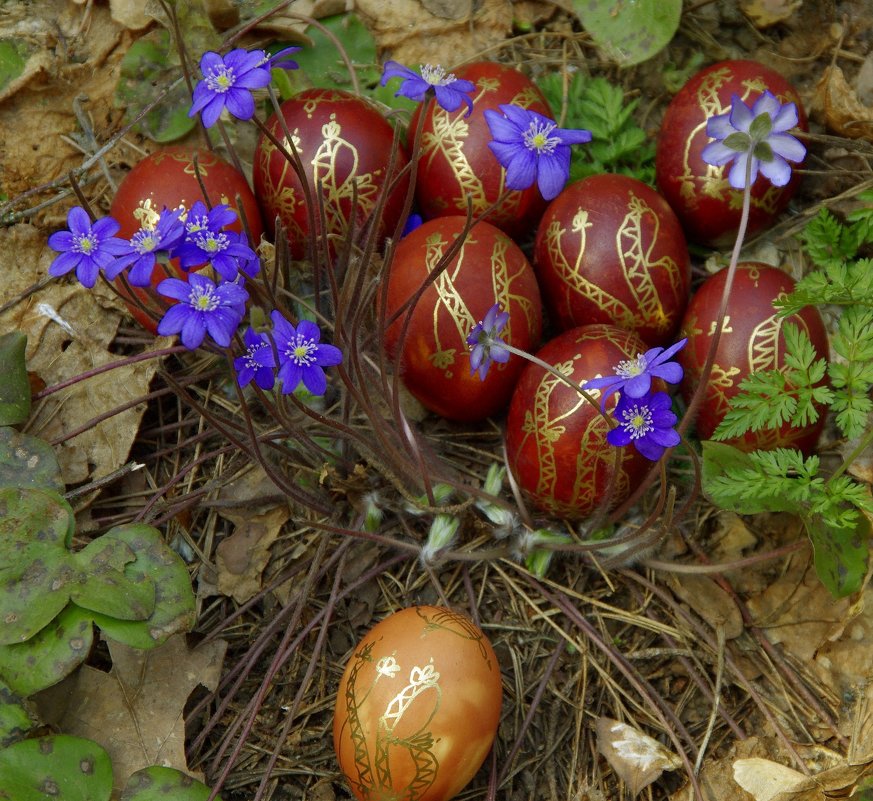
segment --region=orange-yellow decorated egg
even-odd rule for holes
[[[340,768],[358,801],[385,801],[396,799],[423,801],[447,801],[459,793],[479,769],[490,749],[498,727],[502,699],[501,676],[495,653],[482,631],[468,617],[443,607],[417,606],[397,611],[378,624],[360,641],[346,667],[338,690],[334,721],[334,743]]]

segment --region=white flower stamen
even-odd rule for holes
[[[227,92],[234,84],[236,79],[234,75],[234,71],[232,67],[228,67],[222,64],[217,66],[211,70],[209,75],[205,79],[208,89],[213,92],[222,94]]]
[[[620,425],[628,434],[632,440],[643,437],[655,428],[653,424],[651,411],[648,406],[641,406],[633,405],[624,410],[621,415],[624,422]]]
[[[528,128],[523,134],[524,145],[529,149],[534,151],[538,154],[552,154],[561,141],[559,136],[549,136],[557,127],[556,123],[548,121],[541,122],[536,120],[532,120]]]
[[[453,73],[446,73],[444,68],[439,65],[424,64],[420,66],[421,75],[426,82],[432,86],[444,86],[452,83],[457,80]]]

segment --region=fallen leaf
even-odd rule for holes
[[[619,778],[626,783],[632,795],[636,796],[640,791],[659,778],[665,770],[674,770],[682,767],[682,760],[653,738],[624,723],[605,717],[598,717],[595,727],[598,749],[605,757]]]
[[[786,791],[793,792],[807,784],[809,777],[798,771],[772,761],[760,758],[739,759],[734,764],[734,779],[739,786],[754,796],[757,801],[771,801],[778,795]]]
[[[723,627],[726,639],[734,639],[742,634],[744,627],[741,613],[731,596],[710,578],[705,575],[672,575],[670,582],[674,593],[701,616],[715,630]]]
[[[216,549],[217,587],[220,593],[234,598],[237,603],[243,604],[260,591],[262,583],[262,573],[270,558],[270,547],[279,535],[283,526],[291,516],[287,505],[282,505],[258,514],[221,512],[221,515],[235,524],[235,531],[220,543]]]
[[[802,664],[809,664],[822,644],[842,630],[851,601],[847,598],[834,599],[818,578],[807,552],[793,555],[788,570],[770,585],[763,593],[749,598],[747,604],[756,625],[762,628],[769,640],[774,643],[779,643]]]
[[[873,107],[862,104],[856,93],[848,83],[842,70],[837,65],[830,65],[825,71],[816,87],[814,100],[816,107],[823,111],[826,125],[829,129],[838,134],[853,139],[862,138],[873,141]]]
[[[834,798],[846,798],[853,795],[859,781],[872,773],[873,765],[854,766],[840,765],[813,775],[806,775],[798,771],[767,759],[751,758],[737,760],[734,764],[734,780],[745,790],[752,794],[756,801],[823,801]]]
[[[95,139],[102,144],[117,128],[123,112],[112,104],[120,61],[132,36],[111,19],[108,7],[98,3],[90,4],[87,10],[63,0],[41,0],[37,3],[4,3],[0,21],[0,38],[20,42],[33,49],[35,61],[26,67],[27,74],[6,87],[0,108],[0,185],[7,196],[12,198],[29,189],[66,176],[72,170],[81,166],[86,157],[74,143],[77,138],[84,147],[94,149],[94,142],[87,142],[73,108],[73,100],[80,96],[82,110],[91,118]],[[22,135],[23,120],[34,135]],[[99,174],[99,167],[94,165],[95,174]]]
[[[67,280],[51,281],[37,291],[27,294],[27,289],[45,278],[55,253],[47,247],[44,235],[34,226],[19,225],[0,231],[0,260],[16,264],[16,269],[7,271],[0,293],[0,305],[22,298],[0,315],[0,330],[17,330],[27,335],[26,361],[28,369],[38,374],[47,385],[54,385],[110,362],[119,361],[119,357],[108,350],[123,317],[122,306],[114,294],[100,283],[90,290]],[[146,394],[161,360],[151,359],[111,370],[72,385],[35,404],[28,428],[30,434],[49,441],[62,439],[94,418]],[[91,426],[73,438],[65,439],[56,451],[65,484],[77,484],[109,474],[126,462],[146,405],[141,403]],[[166,346],[169,340],[159,337],[150,348],[156,350]]]
[[[119,24],[131,30],[141,30],[154,21],[154,17],[148,13],[148,5],[141,0],[110,0],[109,5],[112,19]]]
[[[791,17],[802,5],[802,0],[741,0],[740,5],[741,10],[757,28],[762,29],[784,21]]]
[[[418,0],[356,0],[355,7],[359,13],[369,18],[369,27],[383,50],[389,51],[391,58],[405,64],[460,63],[503,41],[511,30],[513,15],[511,4],[505,0],[485,0],[467,4],[468,11],[459,18],[448,20],[429,12]]]
[[[218,639],[189,650],[182,635],[175,635],[159,648],[148,651],[133,649],[109,640],[108,645],[114,663],[109,674],[86,666],[74,677],[75,683],[64,688],[68,704],[57,725],[65,732],[94,740],[108,751],[112,760],[115,787],[118,791],[133,773],[149,765],[173,767],[189,773],[184,753],[185,737],[184,705],[191,693],[199,684],[214,690],[220,677],[226,643]],[[53,696],[47,695],[42,700],[47,704]]]

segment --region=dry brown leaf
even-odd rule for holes
[[[45,278],[55,253],[47,247],[44,234],[33,226],[20,225],[0,231],[0,263],[15,264],[15,269],[6,270],[0,294],[0,305],[21,299],[0,315],[0,331],[19,330],[28,336],[26,355],[28,369],[50,386],[120,358],[108,351],[122,317],[121,306],[115,296],[99,282],[92,291],[68,280],[52,280],[35,292],[28,294],[24,291]],[[58,439],[95,417],[147,393],[160,360],[152,359],[106,372],[56,393],[35,405],[29,427],[30,433],[48,440]],[[64,442],[56,451],[67,484],[82,482],[109,474],[125,463],[145,406],[140,404],[87,429],[81,434]],[[153,348],[166,347],[167,339],[157,339]]]
[[[733,766],[734,779],[738,785],[751,794],[758,801],[771,801],[776,797],[784,792],[793,792],[805,786],[810,778],[798,771],[772,761],[760,758],[738,759]]]
[[[741,613],[735,602],[727,592],[717,585],[715,581],[703,575],[673,575],[670,582],[674,593],[701,616],[715,630],[723,627],[726,639],[734,639],[742,634],[744,627]]]
[[[389,52],[391,58],[406,64],[445,63],[449,60],[454,64],[470,59],[485,49],[502,41],[510,31],[513,17],[511,4],[506,0],[483,0],[472,5],[473,13],[463,15],[456,19],[446,19],[429,12],[418,0],[356,0],[356,9],[370,20],[368,26],[382,49]]]
[[[760,626],[772,643],[780,643],[802,664],[809,663],[823,643],[841,631],[851,602],[848,598],[834,599],[818,578],[808,554],[804,553],[792,557],[789,569],[759,595],[749,598],[747,604],[756,625]]]
[[[831,65],[825,69],[824,73],[816,87],[815,100],[816,107],[822,109],[827,127],[834,132],[849,138],[863,138],[873,142],[873,108],[862,104],[853,88],[849,85],[842,70],[837,65]]]
[[[784,21],[791,17],[802,5],[802,0],[741,0],[740,5],[741,10],[757,28],[762,29]]]
[[[734,764],[734,780],[744,789],[753,795],[756,801],[826,801],[833,798],[851,796],[861,779],[871,774],[871,765],[855,766],[841,765],[811,776],[767,759],[752,758],[737,760]]]
[[[291,515],[286,504],[258,514],[250,512],[237,513],[221,512],[222,516],[235,524],[235,529],[231,536],[223,540],[216,548],[217,588],[220,593],[234,598],[237,603],[243,604],[260,591],[262,583],[262,573],[270,558],[270,547]]]
[[[154,21],[153,16],[148,13],[148,4],[140,0],[110,0],[109,4],[112,19],[124,27],[131,30],[141,30]]]
[[[111,757],[116,788],[123,787],[128,777],[137,770],[150,765],[164,765],[189,773],[184,753],[185,737],[184,705],[192,692],[199,684],[214,690],[220,677],[226,643],[217,639],[189,650],[182,635],[174,635],[158,648],[148,651],[138,650],[108,640],[114,666],[109,674],[84,666],[78,673],[74,687],[68,689],[69,703],[58,726],[66,733],[95,740],[106,749]]]
[[[37,3],[5,3],[0,18],[0,38],[21,36],[50,59],[41,63],[40,70],[0,104],[0,185],[10,199],[31,188],[65,176],[73,169],[79,167],[86,158],[69,140],[81,135],[82,129],[73,109],[73,99],[80,96],[83,109],[91,118],[96,138],[101,144],[116,130],[123,111],[115,106],[113,99],[121,59],[132,36],[111,19],[108,7],[96,3],[87,10],[65,0],[41,0]],[[23,14],[27,33],[16,32],[16,21]]]
[[[626,724],[606,717],[599,717],[595,724],[595,729],[598,749],[605,757],[619,778],[626,783],[632,795],[636,796],[640,791],[659,778],[665,770],[674,770],[682,767],[682,760],[656,740]]]

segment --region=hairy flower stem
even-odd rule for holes
[[[542,368],[569,386],[582,396],[597,412],[606,421],[610,428],[616,425],[616,421],[612,417],[602,410],[597,400],[579,384],[568,376],[560,372],[553,366],[529,352],[519,349],[505,342],[500,342],[501,346],[511,353],[519,356]]]
[[[702,401],[715,359],[733,283],[736,273],[741,249],[744,241],[749,219],[751,196],[751,177],[752,161],[750,158],[746,163],[745,184],[743,192],[743,202],[739,227],[731,256],[714,331],[709,346],[706,359],[693,394],[678,429],[681,436],[692,423]]]
[[[750,158],[746,165],[745,186],[743,192],[743,202],[740,222],[729,265],[718,314],[704,365],[698,378],[696,387],[685,412],[676,430],[682,436],[691,425],[701,404],[708,380],[712,371],[726,313],[727,306],[738,265],[740,252],[744,241],[750,212],[751,194],[750,180],[752,163]],[[649,471],[642,481],[626,500],[612,514],[610,519],[614,522],[632,506],[651,485],[658,473],[657,463]],[[667,449],[661,459],[666,459],[673,450]]]

